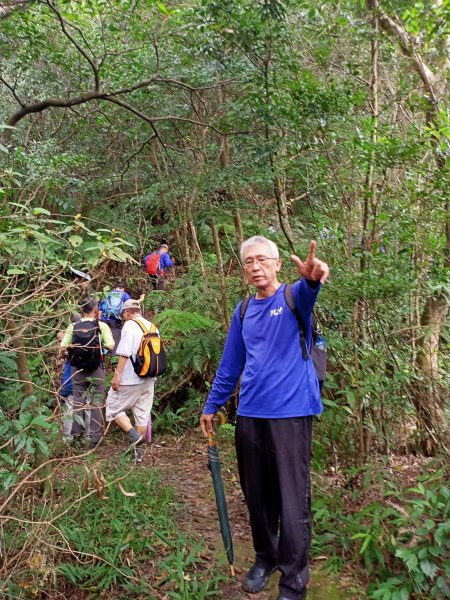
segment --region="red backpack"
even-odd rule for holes
[[[161,256],[158,252],[153,252],[146,258],[145,265],[146,270],[149,275],[157,275],[161,272],[159,268]]]

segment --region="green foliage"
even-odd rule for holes
[[[190,600],[193,598],[203,600],[208,597],[221,597],[221,592],[219,586],[224,577],[218,574],[213,578],[202,582],[196,573],[192,575],[188,573],[199,563],[198,555],[202,547],[200,543],[192,548],[187,547],[178,541],[175,556],[163,563],[167,570],[171,576],[171,580],[176,584],[176,590],[168,592],[169,597],[175,600]]]
[[[173,340],[176,336],[192,334],[195,332],[205,331],[217,328],[221,325],[216,321],[210,319],[203,315],[185,310],[175,309],[166,309],[158,314],[158,322],[162,337],[167,340]]]
[[[170,488],[161,484],[160,477],[153,471],[127,473],[122,467],[106,474],[106,486],[101,498],[91,494],[80,503],[77,480],[84,479],[84,470],[71,470],[71,478],[58,487],[60,500],[56,515],[53,508],[43,505],[35,509],[35,518],[45,522],[51,515],[53,526],[46,531],[45,540],[37,540],[27,564],[15,572],[9,581],[0,581],[0,590],[14,589],[17,598],[26,598],[42,592],[58,594],[60,589],[70,595],[72,589],[84,590],[95,595],[118,589],[122,597],[137,598],[145,594],[152,596],[154,581],[159,580],[158,586],[165,584],[172,598],[204,598],[216,594],[222,576],[211,576],[202,569],[198,556],[202,550],[202,545],[194,543],[177,530],[174,516],[180,508],[174,502]],[[5,529],[5,540],[11,553],[19,551],[27,529],[18,522],[13,529]],[[48,582],[48,574],[55,569],[52,583]],[[149,578],[148,567],[152,562],[154,573]],[[116,478],[122,478],[122,491]],[[49,546],[54,551],[50,554],[46,551]],[[60,548],[61,555],[53,553]],[[134,496],[124,496],[125,492]]]
[[[204,402],[204,396],[193,389],[188,389],[182,405],[177,408],[167,407],[162,411],[158,413],[158,404],[156,401],[155,415],[152,426],[155,433],[160,434],[173,434],[178,435],[194,429],[198,426],[199,418]]]
[[[314,500],[313,511],[316,524],[316,535],[313,544],[314,552],[329,554],[328,568],[340,570],[343,560],[363,561],[366,572],[377,580],[368,589],[369,597],[379,600],[390,600],[410,598],[412,594],[423,594],[431,598],[450,598],[448,583],[450,572],[449,552],[450,544],[448,513],[450,509],[450,491],[446,483],[446,471],[442,468],[419,477],[417,486],[403,491],[396,482],[386,478],[386,473],[381,473],[376,484],[381,487],[382,500],[368,504],[357,512],[348,512],[342,493],[337,490],[329,497],[322,495]]]
[[[58,523],[61,534],[67,539],[74,551],[82,556],[98,556],[94,564],[85,564],[74,561],[61,562],[58,566],[58,573],[66,578],[76,587],[93,591],[108,589],[113,585],[123,585],[127,590],[127,584],[136,582],[135,574],[140,562],[157,556],[158,548],[166,546],[168,538],[174,536],[174,528],[170,518],[173,502],[169,488],[159,487],[157,478],[153,473],[143,480],[135,473],[127,478],[124,484],[128,493],[136,493],[136,498],[125,498],[116,484],[106,490],[107,502],[92,497],[82,503],[78,511],[69,512]],[[76,491],[69,488],[63,491],[65,496]]]
[[[58,427],[52,418],[51,411],[33,396],[26,398],[18,407],[16,394],[8,397],[7,393],[0,390],[0,415],[1,419],[0,430],[0,481],[0,488],[4,494],[17,484],[23,476],[33,469],[34,455],[39,454],[48,455],[50,443],[58,431]]]
[[[0,260],[1,266],[0,389],[2,413],[0,478],[5,491],[16,485],[39,453],[46,452],[55,428],[49,412],[57,386],[51,355],[56,330],[83,293],[99,294],[118,276],[139,291],[148,284],[137,265],[144,254],[163,240],[169,242],[177,267],[168,291],[147,293],[145,304],[168,346],[169,371],[158,381],[156,431],[181,432],[196,425],[203,398],[211,385],[224,343],[224,303],[230,313],[247,290],[241,279],[235,239],[238,215],[246,237],[260,232],[278,243],[283,259],[283,280],[293,280],[297,275],[290,265],[291,251],[280,228],[273,185],[279,186],[297,253],[303,257],[310,239],[318,240],[318,255],[331,263],[332,277],[321,293],[317,309],[329,344],[329,375],[324,388],[325,413],[318,421],[314,461],[323,473],[330,467],[360,476],[360,457],[409,445],[406,425],[423,426],[421,406],[429,401],[432,414],[442,418],[427,429],[444,440],[450,387],[448,331],[442,314],[436,331],[420,321],[429,300],[445,301],[449,288],[448,255],[448,95],[445,88],[449,1],[386,0],[380,8],[411,36],[411,42],[437,86],[438,105],[433,105],[399,41],[381,26],[376,35],[365,3],[276,0],[195,0],[190,4],[121,0],[64,0],[50,3],[26,3],[0,22],[1,85],[0,120],[16,126],[0,125]],[[419,550],[401,535],[396,548],[384,529],[410,530],[417,525],[381,501],[339,523],[339,514],[346,511],[337,497],[317,507],[331,527],[319,534],[335,568],[343,565],[330,540],[372,573],[383,571],[377,598],[401,599],[407,594],[443,595],[443,568],[430,532]],[[174,566],[180,597],[208,595],[215,587],[186,578]],[[441,341],[431,378],[419,362],[421,339]],[[371,81],[372,40],[379,42],[378,115],[374,115]],[[18,373],[21,342],[34,391],[32,406],[22,402],[28,374]],[[212,218],[218,229],[226,284],[221,288],[219,262],[209,224]],[[98,564],[93,580],[111,585],[118,580],[105,564]],[[67,562],[65,576],[85,585],[82,565]],[[69,265],[94,275],[88,286],[70,278]],[[71,97],[75,104],[39,109],[39,103],[52,98],[68,103]],[[431,498],[423,499],[425,520],[432,519]],[[191,558],[181,541],[177,549],[180,562]],[[81,96],[98,88],[102,97],[87,101]],[[110,557],[121,556],[121,545],[110,543]],[[20,595],[21,588],[9,580],[9,595]],[[31,105],[37,105],[22,119],[9,121]],[[436,503],[443,502],[443,492],[436,489]],[[361,434],[372,444],[361,449]],[[16,325],[21,336],[10,336]],[[422,383],[428,393],[417,392]]]

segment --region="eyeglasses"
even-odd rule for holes
[[[254,263],[258,263],[261,267],[262,266],[266,265],[268,261],[273,260],[277,260],[279,259],[272,257],[258,256],[254,258],[249,258],[245,260],[243,264],[245,269],[250,269],[252,268]]]

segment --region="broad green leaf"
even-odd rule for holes
[[[433,579],[438,571],[438,567],[436,565],[429,561],[425,560],[420,562],[420,567],[423,572],[426,576]]]
[[[83,243],[83,238],[77,235],[73,235],[69,237],[69,241],[72,246],[77,247]]]
[[[7,269],[7,275],[13,275],[26,274],[26,271],[22,269],[14,267]]]

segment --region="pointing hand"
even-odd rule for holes
[[[291,255],[291,259],[294,261],[298,268],[300,275],[306,279],[323,283],[326,281],[329,276],[329,265],[315,257],[316,243],[313,239],[310,243],[308,255],[306,260],[304,263],[297,255]]]

